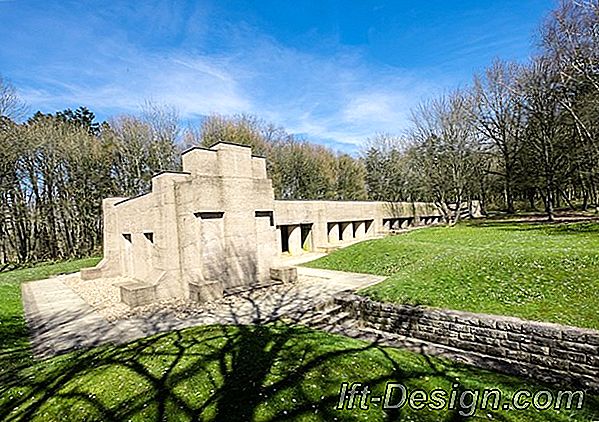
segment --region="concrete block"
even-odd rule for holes
[[[120,285],[120,291],[121,301],[130,306],[133,307],[146,305],[155,301],[156,299],[156,285],[152,285],[144,282],[132,281]]]
[[[80,275],[82,280],[91,280],[99,278],[101,278],[103,274],[102,273],[102,268],[96,267],[93,267],[89,268],[82,268],[80,271]]]
[[[298,276],[297,275],[297,268],[293,267],[282,267],[278,268],[270,268],[270,275],[271,279],[284,282],[284,283],[293,282],[297,281]]]
[[[190,300],[198,302],[207,302],[216,300],[222,298],[224,294],[223,282],[217,281],[209,281],[194,283],[189,283]]]

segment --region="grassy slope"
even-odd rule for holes
[[[80,265],[93,265],[93,261],[80,261],[49,268],[38,268],[37,273],[28,270],[1,275],[2,300],[0,332],[3,340],[0,356],[3,371],[0,377],[0,420],[162,420],[251,420],[333,420],[377,420],[406,418],[425,421],[456,420],[455,412],[409,411],[405,409],[385,416],[377,405],[366,411],[335,411],[340,383],[346,381],[368,383],[376,394],[382,394],[386,380],[401,382],[411,388],[423,388],[428,391],[441,387],[450,391],[456,382],[463,388],[499,388],[509,396],[519,388],[540,388],[521,380],[419,355],[307,329],[282,325],[258,326],[220,326],[200,327],[162,334],[117,347],[110,346],[75,352],[43,361],[35,361],[22,356],[28,352],[19,297],[19,283],[24,280],[75,269]],[[589,396],[584,410],[575,412],[566,411],[482,412],[478,416],[489,419],[521,421],[546,420],[586,420],[599,418],[599,400]],[[13,318],[22,322],[18,324],[4,324]],[[12,342],[3,341],[8,333],[12,336]]]
[[[489,223],[463,224],[452,228],[441,227],[415,231],[406,234],[365,242],[346,248],[307,265],[324,268],[370,273],[390,276],[386,281],[364,290],[363,294],[378,300],[390,302],[422,304],[437,307],[505,315],[599,329],[599,297],[596,293],[599,286],[599,223],[584,223],[547,225],[520,224],[496,222]]]

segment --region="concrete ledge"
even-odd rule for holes
[[[334,245],[332,246],[326,245],[322,246],[318,246],[316,249],[318,252],[331,253],[341,249],[339,245]]]
[[[99,278],[101,278],[103,273],[102,268],[97,267],[93,267],[91,268],[82,268],[80,271],[80,275],[82,280],[91,280]]]
[[[277,268],[270,268],[270,279],[280,281],[284,283],[291,283],[297,281],[298,278],[297,273],[297,268],[293,267],[281,267]]]
[[[149,304],[156,300],[156,285],[146,283],[137,281],[130,282],[127,282],[120,285],[120,291],[121,301],[132,307],[141,306]]]
[[[107,269],[107,258],[103,258],[100,262],[93,267],[85,268],[80,268],[80,276],[82,280],[91,280],[99,278],[106,277]]]
[[[222,298],[224,294],[223,284],[219,281],[204,281],[202,282],[190,282],[189,284],[190,300],[198,302],[207,302],[216,300]]]

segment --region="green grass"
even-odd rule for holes
[[[3,295],[0,327],[2,338],[9,333],[17,343],[0,350],[0,361],[3,371],[0,377],[0,420],[49,421],[131,420],[135,421],[156,420],[264,420],[389,420],[452,421],[462,419],[456,410],[433,411],[429,410],[414,411],[404,408],[385,414],[378,404],[372,404],[369,410],[335,410],[341,382],[359,382],[369,385],[375,395],[383,394],[385,382],[401,382],[410,389],[421,388],[429,392],[438,387],[446,390],[498,388],[509,400],[518,389],[528,388],[533,391],[549,387],[435,358],[295,326],[281,324],[260,326],[204,326],[152,336],[121,346],[106,346],[84,351],[77,351],[41,361],[21,357],[28,350],[19,297],[19,282],[42,276],[75,270],[81,265],[93,265],[93,260],[67,263],[51,267],[39,267],[36,272],[21,271],[2,275],[0,279]],[[596,396],[587,396],[583,410],[561,411],[477,411],[478,418],[488,420],[525,421],[547,420],[556,421],[599,419],[599,401]],[[4,331],[6,320],[20,320],[20,329]]]
[[[0,418],[32,421],[134,420],[164,420],[181,421],[194,419],[223,421],[250,420],[386,420],[415,420],[428,421],[457,420],[457,411],[411,411],[404,408],[386,416],[375,403],[367,410],[335,411],[340,384],[347,381],[367,383],[376,395],[383,394],[385,382],[402,382],[409,390],[420,388],[429,391],[439,387],[451,392],[455,382],[465,389],[499,388],[509,398],[519,388],[540,388],[512,377],[504,376],[406,352],[299,327],[269,325],[265,326],[213,326],[193,328],[151,337],[120,347],[105,347],[55,358],[24,368],[0,392]],[[532,410],[503,412],[484,411],[477,414],[482,418],[515,421],[552,420],[589,420],[598,416],[599,401],[589,395],[584,410],[540,413]]]
[[[322,268],[369,273],[389,276],[388,280],[359,292],[373,299],[388,302],[417,304],[483,313],[509,315],[533,320],[546,321],[588,328],[599,329],[599,297],[596,293],[599,287],[599,224],[590,222],[566,224],[521,224],[502,222],[477,222],[453,227],[436,227],[360,243],[338,251],[305,265]]]

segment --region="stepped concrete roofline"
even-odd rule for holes
[[[252,149],[251,148],[251,146],[245,144],[239,143],[230,142],[226,141],[218,141],[210,145],[209,149],[213,149],[219,145],[221,144],[235,146]]]
[[[184,155],[194,150],[202,150],[207,151],[216,152],[216,151],[209,148],[204,147],[200,146],[193,146],[188,148],[181,153],[181,155]]]

